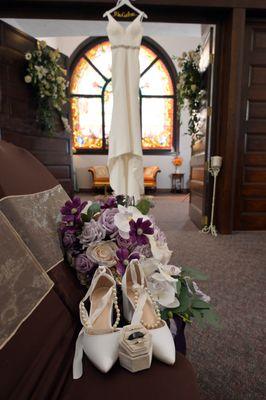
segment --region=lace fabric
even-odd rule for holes
[[[0,209],[7,219],[35,257],[44,270],[48,271],[57,265],[63,258],[58,235],[57,228],[58,219],[61,207],[69,198],[60,184],[53,188],[45,191],[33,194],[6,197],[0,200]]]
[[[16,332],[21,325],[33,311],[52,288],[53,283],[12,226],[4,214],[0,210],[0,252],[1,256],[0,271],[0,349],[7,343]]]

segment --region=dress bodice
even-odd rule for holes
[[[107,27],[108,36],[112,46],[122,46],[139,47],[141,43],[142,38],[143,30],[141,22],[142,18],[142,14],[140,14],[125,28],[109,14],[108,16],[109,20]]]

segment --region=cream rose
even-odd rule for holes
[[[117,262],[116,256],[116,252],[118,248],[116,244],[114,242],[110,241],[101,241],[103,242],[98,242],[89,244],[88,249],[87,247],[86,254],[87,256],[91,261],[100,265],[108,266],[110,267],[114,266]]]

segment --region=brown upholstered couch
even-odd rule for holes
[[[54,283],[54,287],[18,330],[0,352],[1,388],[1,399],[10,400],[85,400],[90,399],[104,400],[108,399],[113,400],[125,398],[129,400],[148,398],[155,400],[169,399],[174,400],[199,400],[198,391],[192,366],[184,356],[178,353],[176,362],[174,367],[167,366],[157,361],[153,361],[152,367],[148,370],[133,374],[121,368],[118,364],[106,375],[99,372],[86,359],[84,373],[82,378],[76,381],[72,380],[72,363],[76,338],[80,328],[78,304],[83,296],[83,292],[77,280],[68,266],[63,262],[50,271],[49,274]],[[0,198],[12,195],[35,193],[52,188],[58,184],[56,180],[41,163],[25,150],[0,140]]]
[[[92,187],[93,189],[97,188],[104,187],[106,193],[107,188],[110,186],[109,177],[108,167],[103,165],[99,165],[101,166],[93,166],[88,169],[88,172],[90,172],[92,177]],[[155,190],[157,189],[157,176],[159,172],[161,172],[159,167],[157,166],[151,166],[147,167],[144,167],[144,187],[147,188],[151,188]]]

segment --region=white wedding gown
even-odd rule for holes
[[[116,195],[125,195],[134,196],[137,201],[144,192],[143,165],[143,159],[140,124],[139,93],[139,81],[140,77],[139,56],[139,52],[143,30],[141,22],[143,14],[141,14],[136,18],[125,28],[109,14],[108,16],[109,20],[107,28],[108,37],[111,43],[112,53],[112,80],[114,100],[109,145],[108,163],[110,178],[110,184]]]

